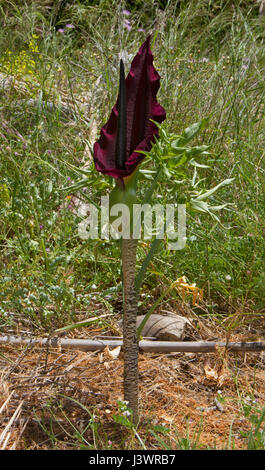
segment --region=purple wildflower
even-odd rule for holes
[[[70,29],[74,29],[76,27],[72,24],[66,24],[65,27]]]
[[[128,23],[124,23],[123,27],[124,25],[124,29],[125,28],[129,31],[131,31],[132,28],[130,24]]]
[[[123,15],[128,16],[130,16],[130,11],[129,11],[125,9],[125,10],[122,11]]]

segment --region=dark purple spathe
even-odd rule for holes
[[[158,127],[149,120],[151,119],[159,123],[166,119],[166,113],[163,107],[156,101],[156,97],[160,84],[160,77],[153,65],[153,56],[150,49],[150,35],[139,50],[132,62],[130,71],[126,79],[126,144],[125,169],[118,169],[116,162],[116,145],[118,130],[118,99],[113,109],[108,122],[102,127],[99,140],[94,145],[94,161],[97,170],[118,179],[128,176],[132,173],[143,159],[145,155],[135,152],[138,150],[149,151],[155,136],[158,136]]]

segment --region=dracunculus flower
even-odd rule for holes
[[[111,176],[123,182],[123,178],[130,176],[135,170],[145,156],[137,151],[149,151],[155,139],[158,135],[158,128],[151,120],[161,123],[166,117],[166,113],[163,107],[157,102],[156,97],[160,84],[160,77],[153,64],[153,56],[150,47],[150,35],[139,49],[138,53],[133,59],[130,70],[125,80],[123,62],[120,60],[120,82],[119,93],[117,101],[111,112],[108,122],[102,127],[99,140],[94,145],[94,158],[95,166],[98,171]]]
[[[138,151],[149,151],[155,138],[158,134],[158,128],[154,122],[162,123],[166,116],[164,108],[157,102],[156,97],[160,84],[160,77],[153,65],[153,58],[150,48],[150,37],[148,37],[133,60],[130,71],[125,80],[123,61],[120,61],[120,81],[118,98],[107,123],[102,127],[99,140],[94,144],[94,161],[97,170],[116,179],[116,185],[110,193],[110,207],[117,203],[121,203],[129,208],[130,214],[133,214],[133,206],[137,201],[136,195],[137,167],[144,158],[144,154]],[[124,399],[128,402],[133,414],[133,420],[136,425],[138,421],[138,343],[136,327],[137,305],[137,297],[135,289],[135,274],[137,239],[121,235],[121,252],[123,276],[124,307],[123,326],[124,378]],[[127,229],[131,216],[127,221],[127,215],[124,224]]]

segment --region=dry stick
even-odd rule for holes
[[[139,347],[137,335],[137,305],[138,305],[135,287],[135,274],[136,258],[137,240],[131,239],[122,239],[121,246],[123,277],[124,301],[123,332],[124,368],[124,400],[128,401],[128,405],[133,413],[132,417],[134,424],[138,424],[138,357]]]
[[[143,340],[139,342],[139,349],[143,352],[163,353],[172,352],[183,352],[206,353],[215,352],[217,348],[225,348],[232,351],[239,352],[260,352],[265,350],[265,342],[241,342],[209,341],[197,341],[193,342],[187,341],[182,342],[160,341],[149,341]],[[120,340],[104,340],[76,339],[61,339],[57,337],[49,339],[45,338],[33,338],[35,339],[12,336],[9,336],[0,336],[0,344],[21,345],[27,345],[29,344],[41,346],[46,346],[48,341],[51,347],[60,347],[66,349],[76,349],[84,351],[97,351],[105,349],[106,347],[113,348],[123,345],[122,337]]]

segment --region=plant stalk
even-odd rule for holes
[[[128,402],[128,406],[132,411],[132,420],[135,426],[138,422],[138,360],[139,344],[137,336],[137,310],[138,304],[135,286],[136,253],[137,245],[137,240],[129,239],[122,239],[121,244],[123,279],[124,305],[123,328],[123,340],[124,362],[124,400]]]

